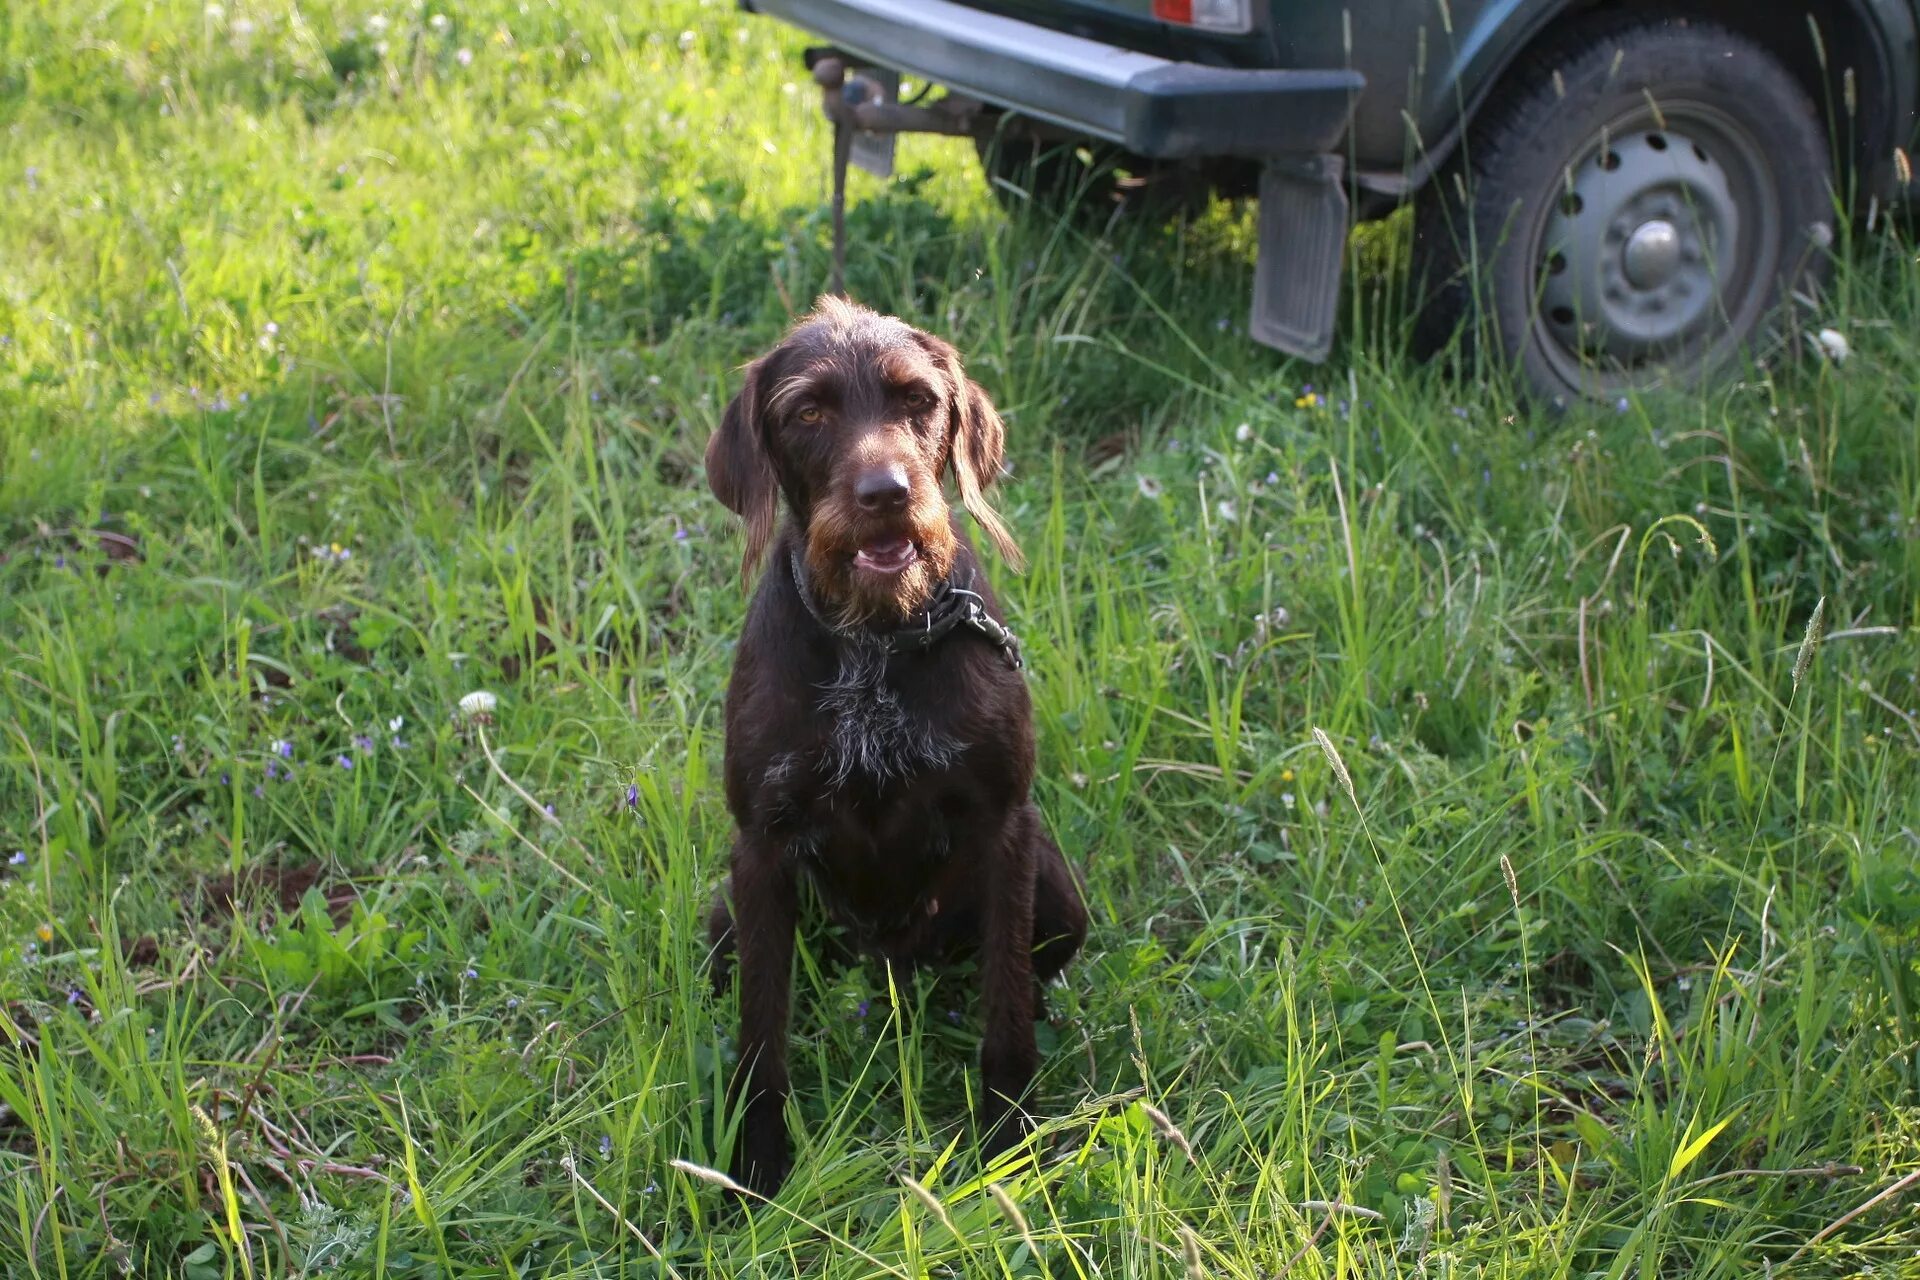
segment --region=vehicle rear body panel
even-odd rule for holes
[[[1345,135],[1348,119],[1364,85],[1358,74],[1337,68],[1234,67],[1177,60],[1061,32],[947,0],[752,0],[755,11],[786,19],[864,61],[932,80],[958,92],[1159,158],[1313,155],[1334,149]]]
[[[1453,0],[1443,8],[1438,0],[1382,0],[1357,4],[1347,0],[1253,0],[1253,30],[1240,36],[1200,31],[1152,19],[1151,0],[963,0],[972,7],[1126,48],[1203,64],[1247,68],[1353,70],[1373,88],[1357,102],[1350,137],[1344,144],[1357,174],[1372,185],[1395,186],[1406,170],[1429,171],[1433,160],[1421,165],[1422,150],[1449,143],[1464,109],[1548,20],[1572,6],[1571,0]]]
[[[1341,147],[1357,180],[1375,190],[1397,193],[1419,186],[1452,151],[1464,123],[1522,51],[1556,22],[1596,7],[1587,0],[1252,0],[1252,31],[1233,36],[1177,26],[1151,18],[1151,0],[962,0],[973,7],[1134,50],[1206,65],[1286,69],[1352,69],[1371,87],[1356,105],[1350,134]],[[1781,33],[1791,44],[1780,52],[1791,61],[1816,57],[1806,23],[1816,20],[1829,51],[1840,48],[1851,30],[1853,48],[1845,64],[1826,68],[1834,88],[1815,97],[1838,109],[1848,66],[1862,93],[1853,159],[1868,171],[1867,190],[1887,189],[1892,147],[1920,145],[1920,0],[1825,0],[1795,7]],[[1723,7],[1722,20],[1740,17],[1732,0],[1709,0],[1705,8]],[[1773,0],[1753,0],[1753,13],[1765,13]]]

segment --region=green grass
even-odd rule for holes
[[[1243,339],[1250,219],[1229,206],[1179,228],[1091,231],[997,212],[964,143],[909,139],[892,186],[856,179],[852,292],[952,337],[1008,416],[1017,471],[1002,500],[1032,564],[996,576],[1029,655],[1040,740],[1039,802],[1089,883],[1096,928],[1044,1027],[1038,1165],[995,1174],[1026,1228],[988,1191],[970,1144],[977,1015],[965,973],[914,982],[799,966],[793,1053],[801,1161],[778,1206],[741,1215],[669,1160],[723,1163],[733,1004],[705,992],[701,911],[726,853],[718,705],[742,609],[736,532],[702,485],[699,454],[743,362],[826,280],[825,139],[789,33],[720,4],[476,3],[390,9],[384,32],[354,3],[23,3],[0,15],[0,839],[0,1019],[0,1259],[7,1274],[235,1276],[1698,1276],[1914,1274],[1920,1231],[1914,1182],[1800,1249],[1920,1165],[1920,271],[1906,230],[1858,228],[1814,321],[1844,330],[1854,356],[1547,422],[1524,414],[1497,382],[1447,382],[1397,351],[1392,229],[1363,248],[1337,363],[1295,368]],[[319,867],[320,881],[282,911],[260,869]],[[1795,680],[1804,629],[1820,599],[1829,637]],[[471,689],[499,695],[485,731],[454,713]],[[1351,800],[1313,739],[1318,726],[1352,775]]]

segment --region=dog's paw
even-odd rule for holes
[[[792,1160],[785,1134],[781,1131],[766,1137],[751,1132],[742,1136],[734,1152],[729,1171],[730,1176],[753,1195],[739,1197],[750,1204],[755,1197],[770,1198],[775,1195],[791,1172]]]
[[[1027,1116],[1017,1107],[1003,1107],[997,1116],[989,1115],[984,1122],[980,1145],[983,1165],[990,1165],[1020,1145],[1032,1131],[1032,1125]]]

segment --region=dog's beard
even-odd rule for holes
[[[914,502],[903,514],[882,521],[835,503],[822,504],[813,511],[806,530],[805,557],[816,601],[836,625],[846,628],[898,625],[923,608],[952,569],[956,547],[944,498]],[[915,552],[913,562],[898,572],[884,573],[862,567],[856,562],[863,547],[882,539],[909,539]]]

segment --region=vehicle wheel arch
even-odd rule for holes
[[[1713,22],[1768,48],[1791,71],[1815,104],[1828,111],[1841,188],[1861,196],[1887,196],[1895,190],[1894,148],[1910,145],[1920,119],[1920,25],[1905,0],[1834,0],[1816,22],[1805,9],[1792,4],[1756,4],[1751,0],[1692,0],[1679,7],[1657,0],[1562,0],[1533,5],[1524,25],[1504,6],[1490,11],[1477,26],[1463,31],[1448,76],[1455,78],[1465,110],[1444,137],[1433,139],[1404,176],[1360,175],[1361,185],[1383,195],[1405,195],[1447,168],[1479,109],[1503,80],[1529,59],[1563,43],[1565,23],[1618,15],[1624,21],[1642,20],[1651,15]],[[1854,118],[1868,123],[1848,137],[1849,77]]]

